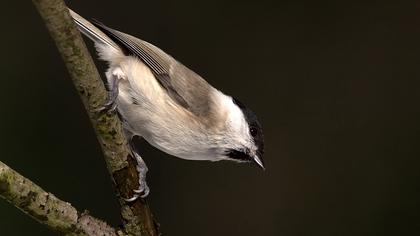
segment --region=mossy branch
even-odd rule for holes
[[[100,114],[94,111],[103,104],[104,104],[107,98],[107,93],[104,85],[89,53],[73,21],[63,0],[32,0],[37,9],[44,21],[65,63],[71,77],[74,85],[80,96],[88,114],[102,149],[109,173],[114,184],[121,208],[121,214],[125,233],[132,235],[153,236],[158,235],[157,225],[154,221],[149,207],[147,203],[144,199],[139,199],[132,203],[125,202],[122,197],[128,198],[132,196],[132,190],[138,188],[138,174],[135,167],[136,163],[132,158],[127,145],[127,141],[124,136],[121,122],[115,114]],[[46,215],[41,211],[33,211],[30,209],[24,212],[39,220]],[[57,221],[58,227],[67,229],[70,225],[67,222],[60,226],[60,222],[61,218],[57,216],[59,218],[50,220]],[[71,209],[73,217],[77,216],[77,211],[69,205],[64,204],[62,209]],[[59,201],[50,194],[45,195],[39,194],[35,198],[44,198],[50,195],[54,201]],[[34,197],[28,194],[33,191],[29,190],[24,198],[30,199]],[[9,200],[10,202],[22,209],[18,202]],[[10,168],[3,167],[7,173],[11,172]],[[25,179],[26,183],[30,183],[33,188],[33,183]],[[8,189],[17,187],[8,185]],[[35,187],[40,191],[43,190],[38,187]],[[12,172],[17,176],[19,176],[16,172]],[[17,182],[11,182],[12,185]]]
[[[111,236],[122,235],[121,231],[117,233],[113,228],[104,222],[93,217],[86,213],[80,213],[70,204],[59,199],[52,194],[47,192],[0,161],[0,196],[37,221],[48,226],[52,230],[68,235],[98,235]]]

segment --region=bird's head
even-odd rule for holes
[[[262,168],[265,169],[262,157],[264,152],[264,141],[262,128],[254,112],[236,99],[230,97],[228,113],[228,117],[226,121],[226,129],[223,142],[223,155],[222,159],[240,162],[251,162],[256,164]]]

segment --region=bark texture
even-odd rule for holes
[[[116,114],[99,113],[94,111],[105,103],[107,99],[107,93],[104,85],[82,38],[73,21],[63,0],[32,0],[37,9],[44,21],[66,65],[75,87],[81,98],[95,130],[97,137],[102,149],[107,166],[115,187],[116,192],[120,202],[122,219],[125,232],[131,235],[153,236],[158,235],[157,223],[154,220],[146,199],[139,199],[131,203],[124,202],[123,198],[130,198],[133,194],[132,190],[138,188],[138,174],[135,166],[136,164],[132,157],[127,145],[127,141],[124,136],[122,125]]]
[[[52,194],[45,191],[40,187],[35,184],[7,166],[0,161],[0,196],[40,223],[44,224],[53,230],[68,235],[93,235],[114,236],[123,234],[121,231],[117,233],[115,229],[108,225],[104,222],[93,217],[86,213],[80,213],[70,204],[59,199]]]

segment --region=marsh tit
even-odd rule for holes
[[[149,192],[145,179],[147,167],[133,146],[132,137],[140,136],[153,146],[171,155],[188,160],[206,160],[210,161],[229,160],[239,162],[253,162],[264,168],[262,159],[264,144],[261,126],[253,112],[238,100],[221,92],[213,87],[197,74],[154,45],[132,36],[110,28],[99,22],[95,21],[90,22],[73,11],[69,10],[80,31],[94,42],[100,58],[109,64],[106,74],[110,95],[110,101],[107,107],[116,108],[121,118],[132,150],[138,164],[139,178],[139,187],[128,201],[147,196]]]

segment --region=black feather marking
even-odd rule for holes
[[[241,150],[229,149],[226,153],[227,156],[233,159],[241,161],[247,161],[249,162],[253,160],[250,156],[247,151]]]
[[[247,122],[249,126],[250,131],[249,131],[257,148],[257,155],[261,160],[264,153],[264,139],[261,125],[259,122],[255,113],[238,100],[234,98],[233,97],[233,102],[241,109]]]

